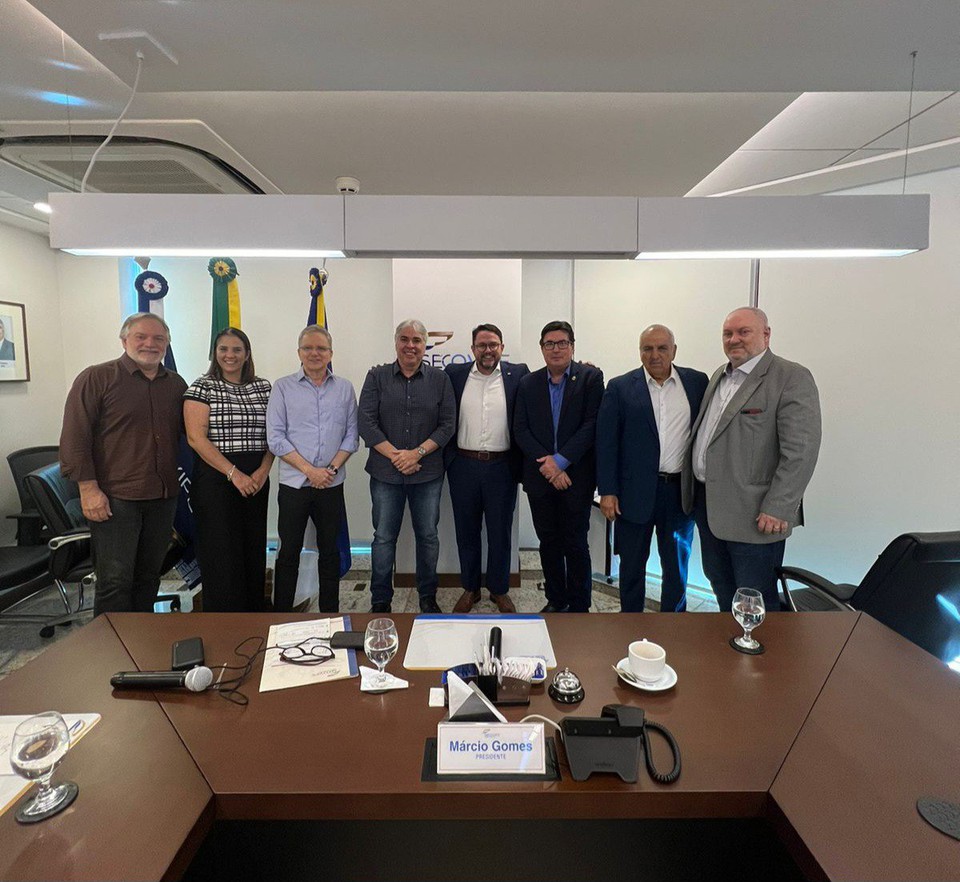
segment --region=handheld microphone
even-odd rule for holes
[[[203,692],[213,683],[213,674],[210,668],[203,666],[197,666],[188,671],[119,672],[112,676],[110,682],[115,689],[153,689],[184,688],[193,692]]]

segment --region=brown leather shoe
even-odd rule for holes
[[[452,612],[454,614],[465,614],[470,612],[475,604],[481,600],[481,596],[480,592],[476,592],[464,591],[454,606]]]
[[[507,593],[502,594],[491,594],[490,596],[491,600],[495,603],[500,613],[509,614],[513,614],[517,612],[516,608],[512,600]]]

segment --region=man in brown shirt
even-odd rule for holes
[[[118,359],[92,366],[79,373],[67,397],[60,446],[62,474],[79,485],[82,509],[90,525],[97,581],[94,615],[109,611],[152,611],[159,585],[161,565],[170,543],[179,490],[177,459],[179,436],[182,430],[182,397],[187,385],[180,376],[161,365],[171,336],[165,321],[149,313],[138,313],[126,319],[119,334],[125,353]]]

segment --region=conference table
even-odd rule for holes
[[[81,793],[72,807],[42,824],[18,826],[9,810],[0,817],[0,879],[612,879],[754,877],[841,879],[960,879],[960,843],[927,825],[915,808],[922,795],[960,801],[960,679],[942,663],[862,613],[771,613],[756,634],[767,649],[761,656],[740,655],[727,644],[739,629],[728,614],[556,614],[546,617],[557,660],[580,676],[586,693],[580,705],[560,705],[536,687],[529,706],[502,709],[511,722],[528,714],[598,716],[604,704],[633,704],[674,733],[682,751],[683,773],[675,784],[656,784],[643,769],[633,785],[607,773],[574,782],[561,759],[561,780],[422,781],[425,740],[434,736],[446,710],[428,706],[428,688],[439,685],[438,671],[404,671],[401,661],[414,616],[395,614],[402,649],[387,669],[409,681],[410,688],[381,694],[360,693],[357,678],[260,694],[258,662],[243,689],[250,704],[234,705],[215,693],[113,691],[108,682],[115,671],[168,669],[172,642],[202,635],[208,664],[237,663],[234,648],[249,636],[266,637],[270,624],[317,616],[214,614],[106,614],[0,682],[0,713],[100,713],[103,720],[72,748],[54,777],[77,781]],[[611,667],[640,636],[662,644],[679,680],[668,692],[641,692],[621,682]],[[656,765],[669,770],[670,753],[654,735]],[[352,627],[362,630],[369,616],[353,614]]]

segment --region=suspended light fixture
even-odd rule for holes
[[[676,259],[723,258],[898,256],[928,247],[929,197],[925,195],[738,197],[733,198],[509,197],[210,195],[90,194],[52,193],[51,246],[76,254],[115,256],[209,256],[219,252],[237,256],[311,257],[376,256],[381,257],[442,256]]]

